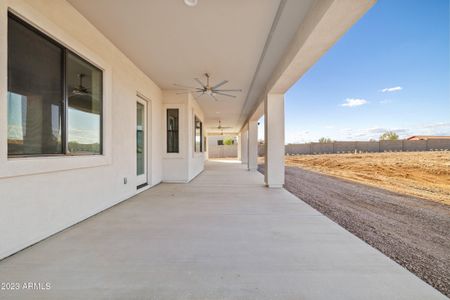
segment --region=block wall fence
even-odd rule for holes
[[[343,153],[366,152],[388,152],[431,151],[450,150],[450,139],[432,139],[430,140],[418,140],[372,141],[341,141],[329,143],[318,143],[296,144],[289,144],[285,146],[285,153],[288,155],[315,154],[328,154]],[[264,156],[264,145],[260,143],[258,150],[260,156]]]
[[[238,156],[237,144],[232,144],[234,145],[212,145],[214,146],[209,145],[208,153],[208,157],[211,158],[233,158]]]

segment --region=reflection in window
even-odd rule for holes
[[[102,71],[71,53],[68,53],[66,60],[66,75],[68,102],[68,151],[71,153],[101,153],[101,137],[102,83]]]
[[[177,109],[167,109],[167,125],[166,123],[167,129],[167,152],[170,153],[179,153],[179,136],[178,132],[179,122],[178,117],[179,119],[179,110]]]
[[[62,66],[63,49],[59,46],[46,38],[34,32],[14,18],[8,18],[8,91],[7,95],[8,115],[8,155],[62,154],[61,133],[61,114],[63,97],[62,88],[63,83]]]
[[[31,26],[12,14],[8,12],[8,91],[7,95],[8,115],[8,155],[35,155],[92,153],[96,154],[101,153],[101,121],[102,99],[102,71],[77,56]]]
[[[195,115],[195,148],[195,152],[202,152],[202,123]]]

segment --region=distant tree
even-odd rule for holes
[[[318,142],[321,143],[330,143],[333,141],[329,138],[321,137]]]
[[[384,133],[380,136],[380,140],[398,140],[399,138],[398,134],[393,131],[388,131]]]
[[[372,138],[368,140],[370,141],[368,142],[376,142],[376,140]]]
[[[226,145],[233,145],[234,143],[234,142],[233,138],[229,137],[228,137],[224,139],[223,144]]]

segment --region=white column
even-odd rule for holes
[[[237,151],[237,158],[238,160],[242,160],[242,135],[240,132],[237,137],[237,144],[238,142]]]
[[[253,171],[257,169],[258,144],[258,122],[256,121],[249,121],[248,136],[248,170]]]
[[[284,111],[284,94],[268,94],[265,100],[265,148],[265,185],[271,188],[281,188],[284,183],[284,173],[285,169],[284,164],[285,146],[284,139],[285,133],[284,126],[285,128]]]
[[[241,160],[242,164],[247,164],[248,162],[248,131],[246,127],[241,133]]]

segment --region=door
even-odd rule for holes
[[[147,141],[148,137],[147,128],[148,128],[147,123],[148,122],[147,117],[147,101],[138,98],[137,102],[136,111],[137,114],[136,119],[136,160],[137,188],[147,185],[148,171],[147,169],[148,163],[147,164],[148,156]]]

